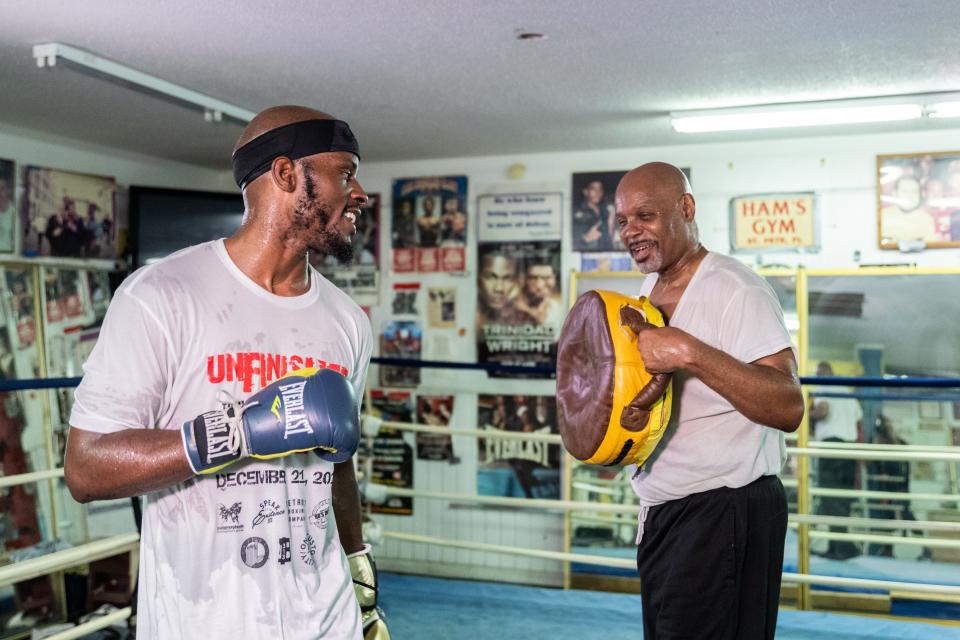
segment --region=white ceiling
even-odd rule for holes
[[[55,41],[80,47],[165,79],[255,111],[274,104],[295,103],[317,106],[349,121],[360,138],[365,161],[627,147],[741,139],[764,134],[675,134],[665,118],[670,110],[960,89],[957,51],[960,4],[957,0],[820,0],[729,0],[652,2],[644,0],[417,1],[239,0],[31,0],[0,3],[0,123],[223,169],[240,128],[232,124],[207,125],[197,113],[63,68],[37,69],[31,54],[33,44]],[[545,32],[546,41],[517,41],[517,29]],[[876,125],[866,131],[951,125]]]

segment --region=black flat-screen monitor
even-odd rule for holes
[[[226,193],[131,186],[129,194],[130,231],[129,244],[132,267],[137,268],[188,246],[231,235],[240,225],[245,207],[240,193]]]

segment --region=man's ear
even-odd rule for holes
[[[296,165],[292,160],[283,156],[281,156],[273,160],[270,171],[270,176],[275,186],[281,190],[288,193],[292,193],[296,191],[298,180],[296,173]]]
[[[681,208],[685,220],[689,221],[694,219],[696,210],[696,204],[693,194],[687,193],[681,197]]]

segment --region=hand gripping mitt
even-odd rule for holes
[[[559,428],[565,448],[576,458],[587,463],[609,466],[643,463],[657,445],[670,417],[672,393],[669,374],[650,374],[645,368],[636,344],[637,334],[646,329],[665,326],[662,315],[645,297],[636,298],[609,291],[589,291],[578,299],[568,314],[559,338],[557,365],[557,397]]]

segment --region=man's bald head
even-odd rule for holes
[[[670,269],[685,256],[699,250],[698,232],[695,220],[696,207],[689,181],[681,170],[670,164],[662,162],[651,162],[633,169],[622,178],[617,188],[615,199],[616,217],[621,239],[642,272],[661,272]]]
[[[692,194],[692,189],[689,181],[685,174],[676,166],[663,162],[651,162],[639,166],[628,172],[621,180],[616,193],[620,194],[621,190],[631,191],[655,192],[660,195],[674,199],[678,199],[685,194]]]
[[[283,126],[298,122],[309,120],[331,120],[336,119],[330,114],[306,107],[290,105],[269,107],[256,115],[244,129],[234,146],[233,153],[252,140],[263,134]]]

